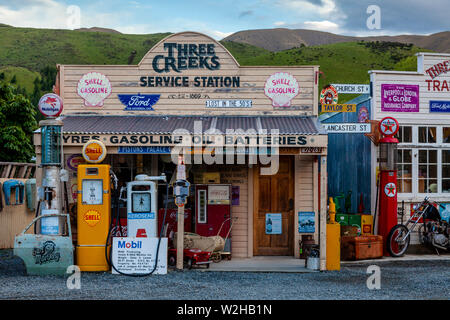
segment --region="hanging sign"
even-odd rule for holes
[[[337,104],[338,100],[338,93],[336,89],[331,85],[329,85],[322,90],[320,94],[320,104]]]
[[[326,112],[356,112],[356,104],[322,104],[322,106],[321,111],[325,113]]]
[[[419,112],[419,85],[386,84],[381,84],[381,111],[386,112]]]
[[[399,129],[399,125],[397,120],[395,118],[391,117],[384,117],[379,123],[379,130],[383,135],[388,137],[393,136],[397,133]]]
[[[371,132],[371,127],[370,123],[324,123],[322,124],[327,132],[328,133],[367,133]]]
[[[105,159],[107,152],[105,145],[101,142],[97,140],[91,140],[84,144],[82,151],[82,155],[85,160],[90,163],[99,163]]]
[[[62,112],[63,108],[63,102],[61,98],[57,95],[53,93],[49,93],[44,95],[43,95],[39,101],[38,106],[39,110],[44,116],[49,117],[51,118],[56,117]]]
[[[270,98],[274,107],[287,107],[291,106],[291,101],[294,97],[298,95],[299,91],[299,86],[297,81],[294,76],[289,73],[283,72],[279,72],[270,76],[266,81],[264,91],[266,96]]]
[[[143,94],[137,93],[139,94],[118,94],[118,97],[122,104],[126,107],[124,110],[138,111],[142,110],[153,111],[153,106],[158,102],[160,98],[160,94]]]
[[[369,94],[370,92],[370,85],[368,84],[332,84],[332,86],[336,89],[338,93],[343,94]]]
[[[84,99],[85,106],[92,107],[99,107],[103,106],[104,101],[112,92],[111,84],[108,78],[104,75],[100,73],[96,72],[90,72],[82,76],[78,83],[77,90],[77,94]]]

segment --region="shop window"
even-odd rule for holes
[[[437,182],[437,150],[419,150],[418,169],[418,193],[438,193]]]
[[[399,143],[412,143],[412,127],[410,126],[401,126],[400,125],[399,130],[395,137],[399,140]]]
[[[398,192],[403,193],[411,193],[412,191],[412,149],[399,149],[397,157],[398,160],[397,165],[397,178]]]
[[[436,127],[421,127],[417,128],[419,129],[418,133],[419,135],[418,139],[419,143],[436,143]]]
[[[450,193],[450,150],[442,150],[442,192],[445,193]]]

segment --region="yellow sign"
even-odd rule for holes
[[[96,225],[100,220],[101,219],[101,215],[98,211],[94,210],[88,210],[84,215],[84,220],[88,225],[92,227]]]
[[[105,159],[107,152],[105,145],[101,142],[97,140],[90,140],[83,146],[82,153],[83,157],[87,162],[92,163],[99,163]]]
[[[356,112],[356,104],[322,104],[322,112]]]

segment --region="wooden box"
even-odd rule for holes
[[[383,257],[383,240],[382,236],[376,235],[367,235],[363,236],[343,236],[341,239],[341,261],[354,260],[361,260],[379,258]]]

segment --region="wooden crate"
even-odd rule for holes
[[[354,260],[361,260],[379,258],[383,256],[383,240],[382,236],[376,235],[368,235],[364,236],[343,236],[341,239],[341,261]]]

